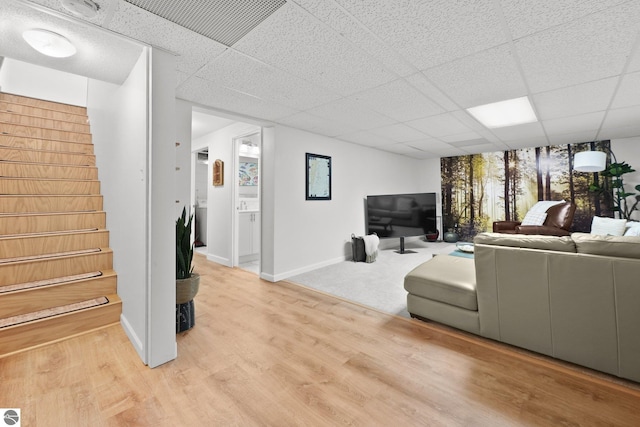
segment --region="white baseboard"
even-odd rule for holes
[[[142,342],[131,326],[124,314],[121,314],[120,319],[120,323],[139,356],[142,360],[144,364],[147,364],[146,355],[143,343]]]
[[[264,279],[269,281],[274,282],[285,280],[290,277],[308,272],[319,268],[338,263],[342,262],[351,258],[347,256],[339,257],[303,267],[293,270],[286,272],[273,275],[262,273],[261,272],[260,277]]]
[[[228,267],[232,267],[232,265],[231,260],[227,258],[221,257],[214,255],[208,254],[206,255],[207,259],[207,260],[212,261],[217,263]]]

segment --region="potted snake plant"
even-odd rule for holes
[[[176,304],[183,304],[192,301],[199,289],[200,276],[193,272],[192,262],[193,258],[194,247],[191,241],[191,235],[193,214],[187,218],[186,209],[184,207],[182,213],[176,222]]]

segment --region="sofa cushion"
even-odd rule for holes
[[[636,258],[640,259],[640,237],[634,236],[614,236],[596,235],[585,233],[574,233],[570,236],[574,241],[576,245],[578,253],[607,256],[629,258]]]
[[[528,211],[521,223],[521,225],[534,225],[539,226],[543,225],[547,216],[547,212],[542,212]]]
[[[477,303],[475,273],[474,261],[470,259],[445,255],[439,255],[419,265],[406,275],[404,281],[404,288],[411,294],[432,300],[474,311],[478,309]]]
[[[640,236],[640,222],[634,221],[628,221],[625,226],[625,231],[624,236]]]
[[[480,233],[474,239],[474,243],[478,244],[502,246],[556,251],[565,252],[576,252],[576,246],[570,236],[556,236],[538,235],[516,234],[492,233]]]
[[[595,216],[592,221],[591,232],[592,235],[600,235],[623,236],[625,231],[626,219],[617,219],[605,217],[599,217]]]

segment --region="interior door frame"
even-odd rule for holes
[[[239,267],[239,221],[240,197],[238,181],[239,173],[239,167],[240,147],[243,138],[251,137],[258,134],[258,146],[260,150],[258,156],[259,193],[258,197],[259,201],[259,209],[261,213],[262,197],[262,166],[261,162],[262,154],[262,127],[257,131],[253,131],[233,137],[233,168],[232,175],[233,195],[231,220],[233,233],[231,252],[231,257],[232,267]],[[260,227],[260,243],[262,240],[262,227]],[[261,267],[261,254],[258,255],[259,262]]]

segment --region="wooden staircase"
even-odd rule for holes
[[[119,322],[121,301],[116,292],[116,280],[106,224],[86,108],[8,94],[0,92],[0,357],[90,331]]]

